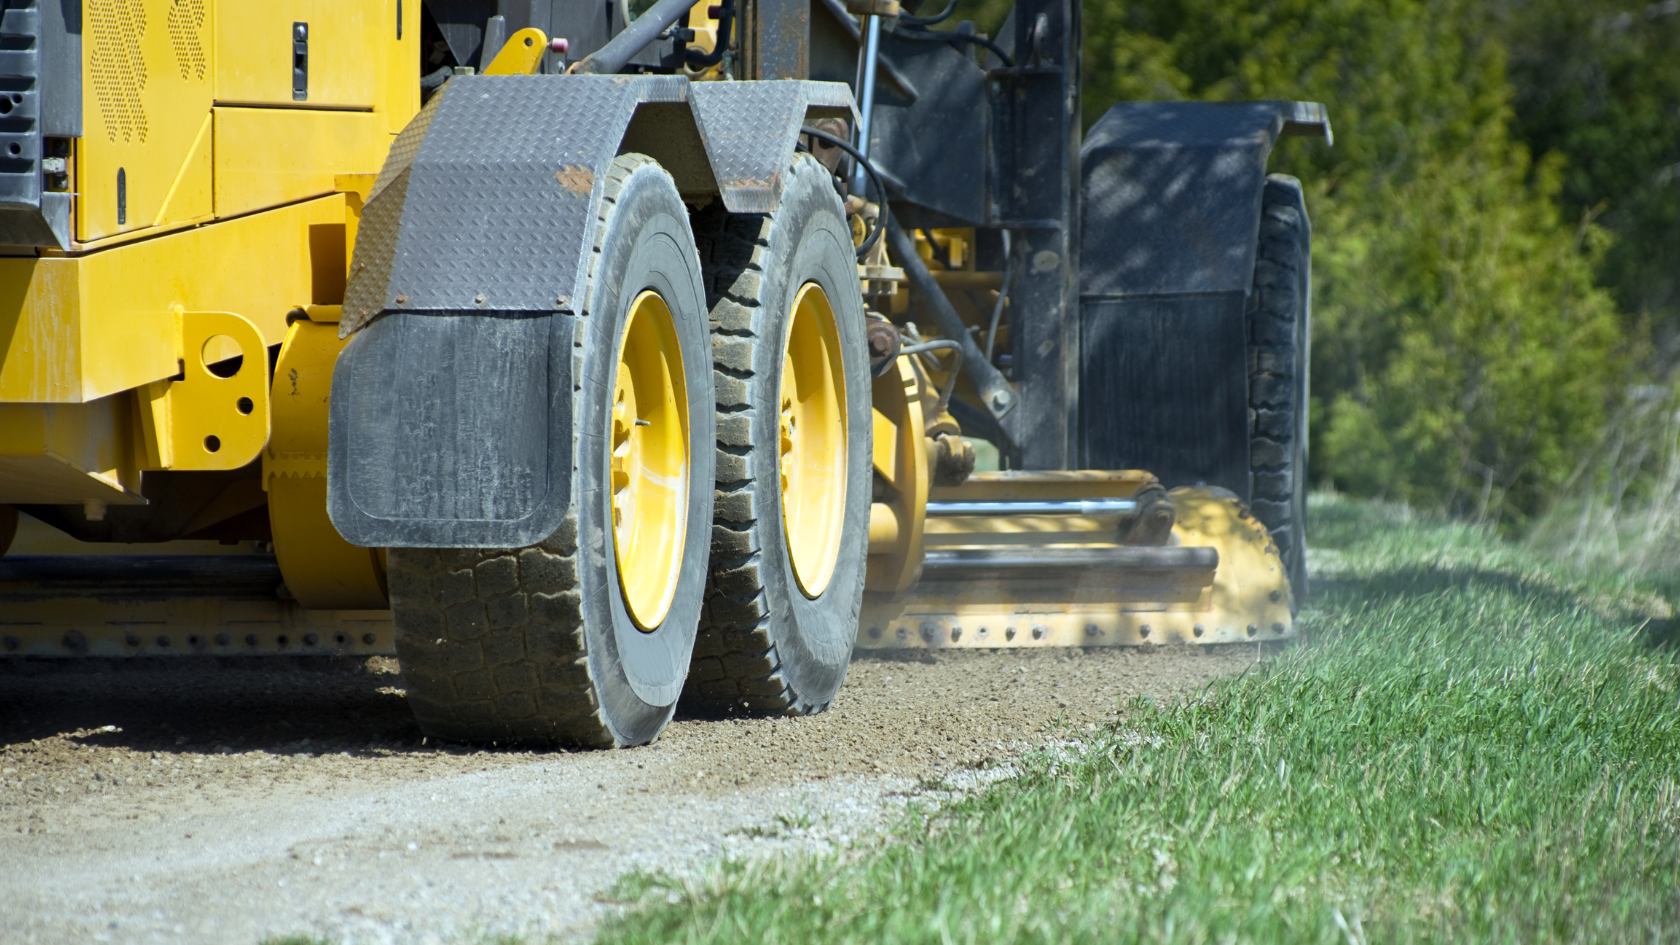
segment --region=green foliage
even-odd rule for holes
[[[1336,130],[1336,146],[1288,140],[1273,158],[1273,168],[1304,179],[1316,233],[1312,467],[1315,478],[1356,494],[1385,496],[1510,525],[1539,512],[1598,430],[1621,385],[1629,349],[1610,296],[1594,287],[1594,266],[1608,244],[1599,228],[1560,221],[1556,207],[1565,165],[1555,157],[1531,164],[1528,150],[1508,134],[1511,112],[1504,53],[1481,6],[1464,0],[1097,0],[1086,3],[1084,103],[1088,122],[1120,98],[1311,99],[1326,103]]]
[[[1555,152],[1566,158],[1560,202],[1569,216],[1591,215],[1617,236],[1599,268],[1600,282],[1613,290],[1624,313],[1651,324],[1660,345],[1658,371],[1670,371],[1680,360],[1680,53],[1680,4],[1633,0],[1493,0],[1488,4],[1494,31],[1509,45],[1516,132],[1537,153]]]
[[[603,942],[1483,942],[1652,941],[1680,921],[1680,697],[1680,665],[1640,637],[1638,616],[1595,602],[1651,594],[1615,576],[1575,584],[1542,559],[1469,526],[1414,516],[1400,507],[1318,498],[1312,538],[1329,562],[1310,621],[1313,644],[1211,687],[1197,699],[1161,708],[1140,702],[1094,740],[1027,758],[1018,777],[934,816],[911,817],[886,847],[848,858],[733,864],[694,884],[643,877],[634,885],[648,903],[604,930]]]

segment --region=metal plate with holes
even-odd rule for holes
[[[273,555],[111,555],[77,556],[13,556],[0,563],[0,657],[125,657],[283,655],[306,656],[363,656],[395,654],[388,610],[308,610],[280,596],[281,576]]]

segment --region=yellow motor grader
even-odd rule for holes
[[[655,739],[680,703],[697,712],[813,713],[831,704],[856,648],[1082,646],[1287,639],[1302,592],[1310,234],[1298,183],[1265,170],[1279,135],[1330,135],[1322,107],[1299,103],[1123,103],[1081,132],[1078,0],[1020,0],[997,36],[895,0],[619,0],[10,0],[0,14],[0,658],[396,654],[420,725],[435,737],[505,743],[632,745]]]

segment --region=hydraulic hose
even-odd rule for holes
[[[817,139],[841,149],[854,158],[867,175],[875,191],[876,201],[883,216],[888,213],[888,204],[884,185],[876,170],[859,149],[843,139],[822,130],[807,126],[801,128],[800,133]],[[855,251],[856,257],[861,258],[868,254],[881,239],[882,226],[878,219],[862,243]]]
[[[686,14],[694,6],[695,0],[659,0],[655,4],[632,22],[616,36],[595,52],[574,65],[570,71],[581,74],[615,74],[621,71],[634,57]]]

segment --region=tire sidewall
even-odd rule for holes
[[[579,332],[581,344],[574,430],[577,438],[574,507],[578,509],[581,600],[591,668],[605,712],[622,744],[650,740],[668,721],[685,681],[702,606],[707,569],[715,471],[715,408],[707,308],[699,261],[684,206],[669,175],[651,162],[633,170],[619,191],[591,277],[591,296]],[[683,556],[676,593],[662,622],[650,632],[639,629],[627,610],[619,581],[613,537],[610,478],[611,412],[618,364],[630,304],[645,288],[657,291],[669,306],[682,358],[688,408],[690,470]]]
[[[779,329],[766,335],[774,341],[755,347],[754,374],[766,380],[757,386],[753,409],[766,431],[778,431],[781,385],[793,303],[801,286],[815,281],[827,295],[834,314],[841,354],[846,426],[845,499],[840,542],[834,572],[822,593],[814,599],[805,596],[794,573],[785,530],[780,489],[779,449],[761,446],[754,450],[752,472],[757,489],[772,490],[759,507],[777,518],[772,527],[764,528],[763,567],[776,578],[763,582],[782,674],[798,700],[828,701],[844,679],[857,634],[864,579],[872,473],[872,422],[865,317],[857,281],[854,249],[841,204],[829,183],[830,176],[813,158],[796,154],[772,234],[764,274],[763,311]]]

